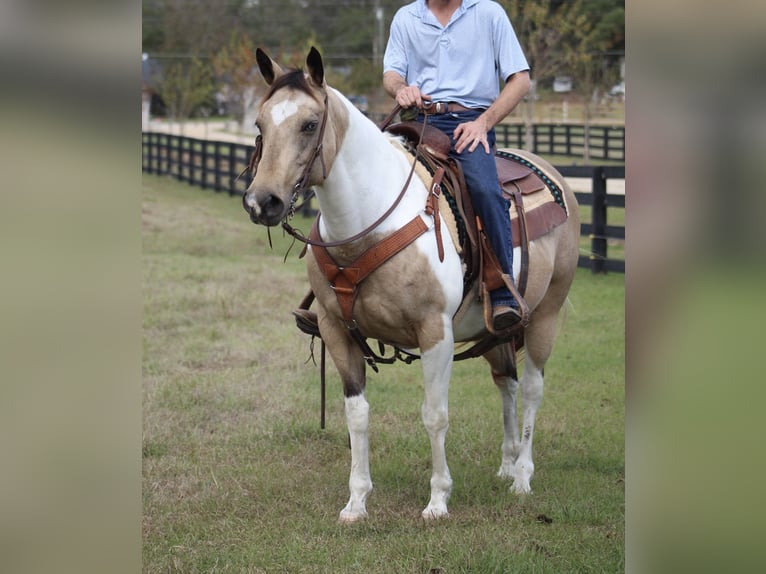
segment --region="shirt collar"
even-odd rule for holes
[[[426,0],[418,0],[418,5],[417,14],[422,20],[429,12]],[[457,9],[457,13],[460,14],[472,6],[480,2],[482,0],[463,0],[461,6]]]

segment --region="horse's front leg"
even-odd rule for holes
[[[369,446],[368,431],[369,405],[364,394],[366,380],[364,359],[358,346],[349,336],[345,326],[334,324],[320,318],[320,330],[343,383],[345,402],[345,411],[351,451],[351,468],[349,480],[350,498],[340,513],[339,520],[345,523],[357,522],[367,517],[366,500],[373,488],[369,467]]]
[[[427,507],[422,511],[422,516],[427,519],[441,518],[448,516],[447,503],[452,487],[452,481],[446,459],[445,439],[449,424],[448,413],[448,395],[454,349],[452,329],[448,317],[443,317],[443,337],[428,348],[421,343],[425,395],[422,407],[422,419],[430,439],[432,455],[431,497]]]
[[[369,468],[369,454],[368,421],[369,406],[363,392],[354,396],[345,396],[345,410],[351,450],[351,468],[349,480],[350,497],[347,504],[340,513],[339,518],[341,522],[352,523],[367,517],[366,500],[373,488]]]

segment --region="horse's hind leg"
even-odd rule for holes
[[[522,433],[518,457],[515,465],[513,477],[514,481],[512,488],[517,494],[526,494],[531,492],[530,482],[534,473],[533,452],[533,442],[535,421],[537,412],[542,400],[544,384],[544,367],[551,353],[555,336],[558,309],[546,312],[538,308],[539,313],[525,330],[525,348],[526,352],[521,383],[523,418],[522,425]]]
[[[510,344],[504,344],[495,347],[483,356],[490,363],[493,380],[500,393],[502,401],[503,423],[503,435],[501,464],[497,475],[502,478],[514,478],[515,464],[519,454],[520,447],[516,400],[518,384],[516,367],[512,349]]]
[[[484,355],[491,365],[493,379],[500,392],[503,404],[503,414],[504,432],[501,464],[497,476],[513,479],[512,489],[519,494],[526,494],[531,492],[530,482],[534,473],[532,450],[536,414],[541,403],[543,394],[543,368],[552,350],[556,326],[557,312],[540,313],[538,308],[533,320],[525,330],[525,343],[526,353],[521,384],[523,418],[520,436],[517,412],[517,391],[519,383],[510,345],[503,345],[496,347]]]

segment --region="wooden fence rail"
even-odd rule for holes
[[[593,125],[586,127],[581,124],[534,124],[532,128],[533,136],[532,152],[541,155],[554,155],[574,157],[583,157],[587,140],[590,160],[625,161],[625,126],[613,126]],[[524,148],[526,143],[526,127],[521,124],[501,124],[495,127],[498,147]]]
[[[167,175],[192,185],[240,197],[251,183],[250,174],[240,172],[247,166],[254,146],[232,143],[197,139],[162,133],[142,132],[142,171],[152,174]],[[555,166],[564,177],[591,178],[592,193],[576,193],[579,204],[591,206],[591,222],[581,224],[581,235],[590,237],[590,254],[581,256],[578,263],[580,267],[590,268],[593,273],[612,271],[625,273],[625,260],[608,258],[608,239],[625,240],[625,227],[607,224],[607,207],[625,208],[625,195],[606,194],[607,179],[625,179],[625,166]],[[511,144],[507,147],[522,147]]]

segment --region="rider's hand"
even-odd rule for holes
[[[425,100],[430,102],[430,97],[422,93],[418,87],[414,85],[406,86],[399,89],[396,94],[396,102],[403,108],[408,108],[414,106],[422,108]]]
[[[483,116],[479,116],[476,120],[460,124],[455,130],[453,136],[456,141],[455,146],[455,151],[460,155],[467,147],[469,152],[473,152],[477,148],[480,143],[483,146],[486,153],[490,155],[490,148],[487,136],[488,131],[486,121]]]

